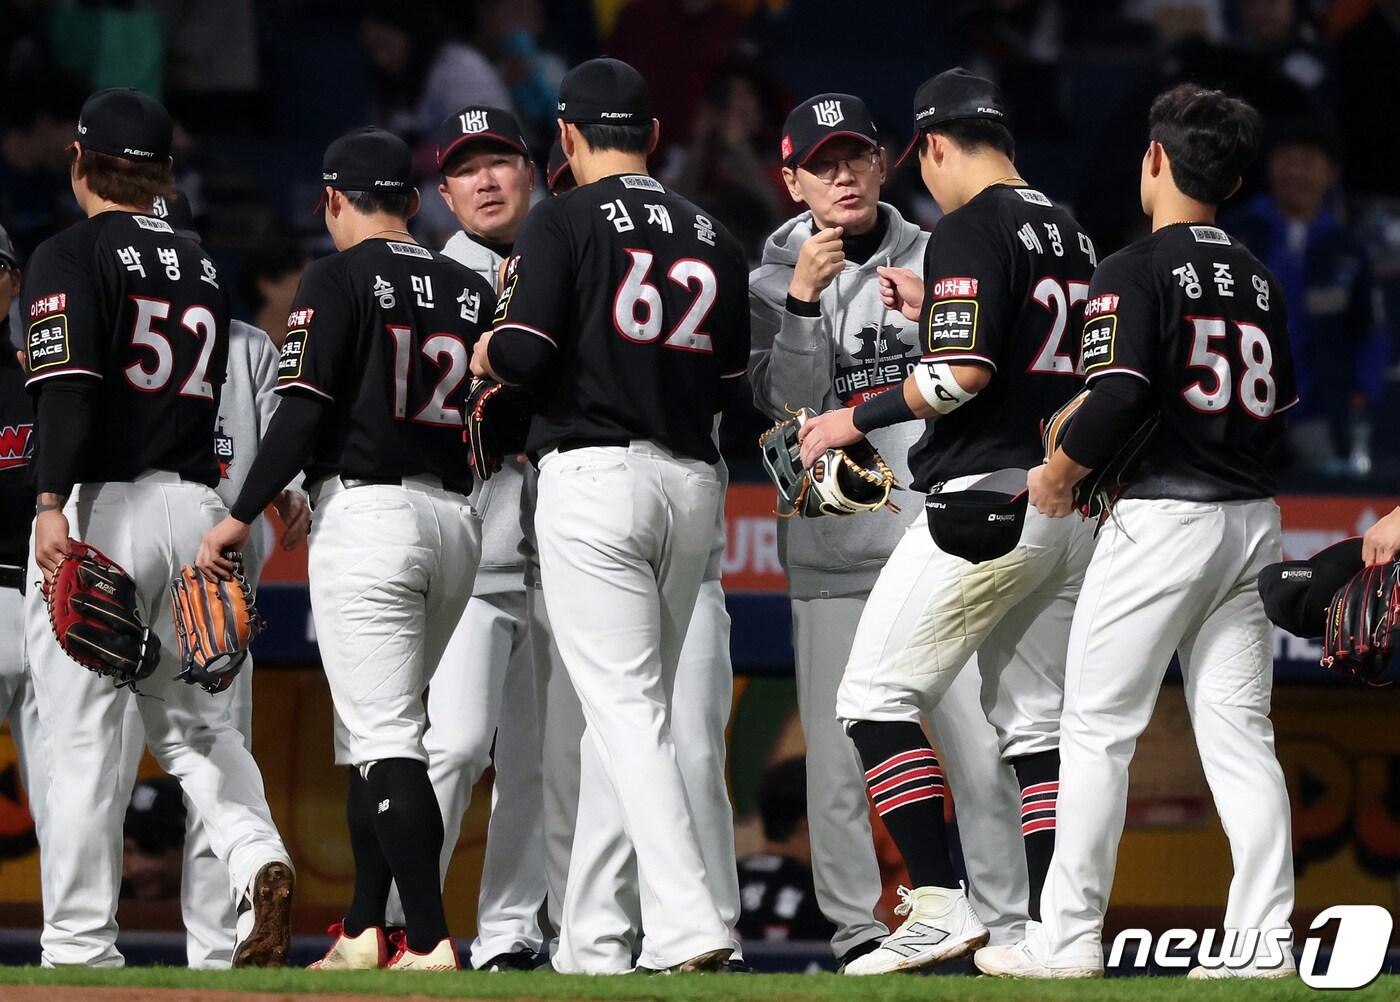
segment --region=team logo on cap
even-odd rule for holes
[[[477,110],[461,113],[459,117],[462,134],[471,134],[485,131],[488,127],[487,113],[483,110]]]
[[[832,99],[819,102],[813,108],[816,119],[819,124],[827,128],[833,128],[844,120],[844,113],[839,100]]]
[[[170,211],[164,196],[158,195],[153,199],[152,207],[153,215],[162,219],[166,219],[170,216]]]

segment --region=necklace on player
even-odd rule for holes
[[[1027,186],[1025,180],[1018,175],[1012,175],[999,178],[989,183],[988,187],[994,186],[1003,183],[1007,183],[1018,186]]]
[[[412,240],[412,236],[410,232],[404,229],[394,228],[385,228],[370,234],[364,239],[372,239],[382,234],[387,234],[397,233],[402,234]]]

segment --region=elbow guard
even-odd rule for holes
[[[978,394],[966,390],[958,382],[949,364],[936,361],[921,361],[914,369],[915,382],[924,400],[940,415],[947,415],[974,398]]]

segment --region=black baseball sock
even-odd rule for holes
[[[933,886],[949,888],[959,886],[950,860],[944,817],[944,778],[936,756],[920,726],[910,722],[862,721],[850,726],[849,733],[860,755],[866,774],[867,787],[876,809],[900,851],[914,887]]]
[[[1021,792],[1021,823],[1029,881],[1029,919],[1040,921],[1040,897],[1054,850],[1059,768],[1058,749],[1012,759]]]
[[[356,768],[351,768],[346,812],[355,867],[354,895],[343,921],[344,933],[356,937],[372,926],[384,927],[386,904],[393,877],[387,860],[381,850],[373,822],[375,806],[368,783]]]
[[[403,904],[408,947],[419,953],[430,952],[448,933],[442,902],[439,866],[444,834],[440,809],[424,763],[402,758],[376,761],[369,770],[368,783],[374,803],[373,825],[382,851],[387,859]]]

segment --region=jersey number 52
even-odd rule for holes
[[[172,377],[176,352],[168,335],[154,326],[155,321],[169,318],[171,305],[169,301],[136,296],[131,296],[137,311],[130,343],[151,353],[151,366],[136,360],[122,371],[131,386],[144,392],[157,392],[164,389]],[[213,399],[213,387],[206,377],[215,344],[216,318],[207,307],[195,305],[186,308],[179,321],[179,327],[199,341],[200,347],[196,363],[179,387],[180,396]]]

